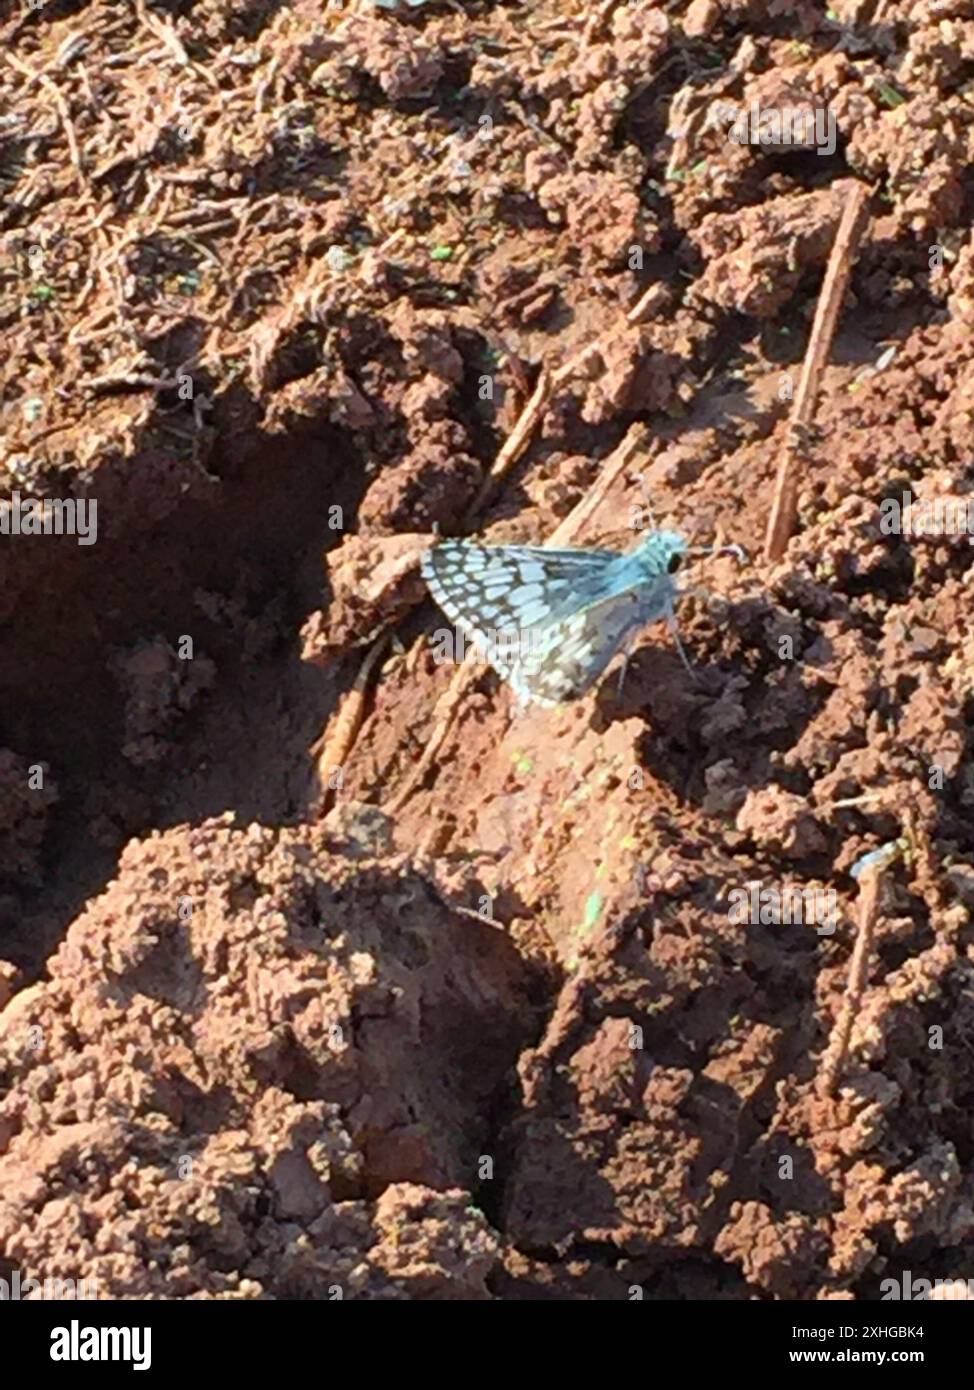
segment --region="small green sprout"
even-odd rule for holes
[[[878,83],[877,88],[878,92],[882,100],[889,106],[894,108],[902,105],[906,103],[907,98],[890,85],[886,83]]]

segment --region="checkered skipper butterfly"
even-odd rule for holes
[[[438,543],[423,555],[422,572],[432,594],[449,618],[470,636],[525,704],[532,701],[549,706],[579,697],[595,683],[615,655],[640,628],[664,618],[675,631],[674,603],[678,592],[674,575],[688,549],[686,539],[676,531],[655,531],[625,554],[602,548],[552,548],[509,545],[489,546],[454,540]]]

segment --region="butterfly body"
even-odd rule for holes
[[[640,628],[664,618],[672,621],[678,591],[673,574],[688,546],[683,536],[673,531],[650,532],[633,550],[621,553],[605,549],[481,545],[462,541],[447,541],[435,546],[423,556],[422,572],[432,594],[449,618],[487,652],[487,659],[509,681],[521,701],[555,705],[580,696],[594,684],[617,653]]]

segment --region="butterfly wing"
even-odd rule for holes
[[[650,593],[633,588],[610,596],[544,626],[533,634],[509,669],[502,672],[522,701],[552,706],[577,698],[592,687],[629,637],[649,623],[671,613],[675,587],[668,577],[663,577]]]
[[[578,696],[591,687],[630,634],[671,611],[676,588],[668,574],[662,573],[649,584],[634,572],[627,556],[600,549],[501,546],[485,547],[463,542],[444,542],[423,557],[422,572],[434,597],[448,616],[489,652],[491,664],[509,681],[521,700],[555,705]],[[513,635],[516,649],[509,655],[498,649],[497,634]]]
[[[482,546],[465,542],[445,541],[424,553],[421,569],[430,591],[448,617],[477,637],[485,630],[520,632],[578,609],[581,604],[597,600],[611,592],[620,556],[604,549],[582,548],[563,549],[516,546]]]

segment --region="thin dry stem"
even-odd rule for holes
[[[820,1095],[827,1098],[834,1095],[843,1070],[853,1027],[865,990],[878,916],[879,895],[885,872],[885,866],[880,865],[864,872],[860,880],[859,911],[859,925],[842,1004],[821,1063],[817,1081],[817,1089]]]
[[[379,635],[363,661],[351,688],[345,697],[331,726],[309,750],[316,758],[316,772],[322,791],[320,806],[321,813],[327,810],[331,801],[331,789],[328,784],[328,776],[330,772],[343,767],[351,751],[364,717],[367,692],[374,671],[389,642],[391,634],[388,630]]]
[[[780,461],[765,542],[765,557],[773,563],[780,559],[793,532],[801,474],[800,466],[809,428],[814,417],[822,374],[829,356],[854,257],[865,223],[866,200],[869,190],[863,185],[854,185],[841,218],[820,294]]]

